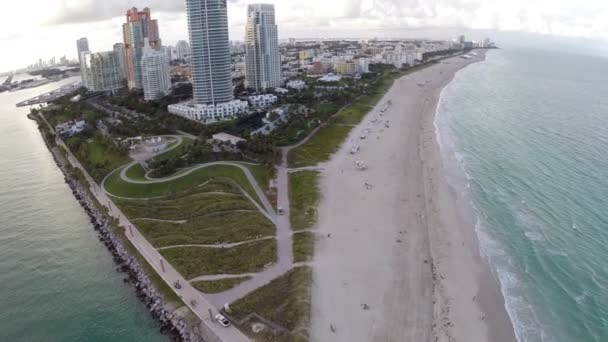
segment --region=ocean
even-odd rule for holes
[[[0,93],[0,309],[0,341],[54,342],[87,341],[95,342],[110,341],[169,341],[167,337],[160,334],[158,326],[145,307],[137,298],[133,289],[122,282],[124,275],[116,272],[111,255],[99,241],[89,219],[73,196],[45,145],[35,123],[26,117],[30,109],[14,107],[18,102],[56,88],[76,78],[28,90]]]
[[[486,61],[472,65],[460,71],[442,93],[435,124],[438,129],[442,151],[447,167],[451,186],[463,196],[471,199],[470,213],[478,218],[476,229],[482,255],[487,259],[505,297],[506,305],[519,341],[583,342],[608,341],[608,59],[564,53],[509,48],[489,52]]]

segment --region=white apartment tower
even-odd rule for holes
[[[90,53],[84,52],[81,54],[83,61],[83,75],[86,80],[86,84],[85,87],[89,90],[95,92],[114,92],[122,87],[122,81],[120,74],[119,66],[114,51],[105,51],[107,52]]]
[[[141,60],[142,78],[144,93],[144,99],[147,101],[156,100],[161,98],[169,93],[171,88],[171,80],[169,68],[169,59],[164,52],[153,49],[147,45],[147,38],[146,40],[146,46]]]
[[[254,90],[259,93],[271,88],[277,88],[281,86],[281,60],[278,41],[278,29],[276,24],[274,4],[249,4],[247,11],[247,20],[245,41],[246,49],[246,87]]]
[[[186,5],[191,52],[192,78],[194,102],[201,105],[213,105],[230,102],[234,99],[231,74],[231,60],[229,39],[227,5],[227,0],[186,0]]]

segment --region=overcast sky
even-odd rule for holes
[[[267,0],[266,3],[274,3],[276,7],[280,38],[383,37],[411,37],[448,38],[462,31],[476,38],[489,35],[499,41],[524,39],[543,43],[549,41],[580,42],[582,38],[591,39],[604,50],[608,34],[608,0],[602,0]],[[187,38],[185,0],[2,0],[0,7],[0,39],[4,53],[0,54],[0,71],[22,67],[40,58],[66,55],[72,58],[76,56],[75,39],[88,36],[91,50],[96,51],[110,50],[115,42],[122,41],[121,28],[127,8],[150,6],[154,18],[159,19],[160,33],[164,44],[173,45],[178,40]],[[261,1],[229,0],[229,16],[231,39],[242,40],[246,4]],[[543,37],[529,34],[551,35]]]

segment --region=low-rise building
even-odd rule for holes
[[[205,124],[235,119],[240,115],[247,112],[249,108],[248,101],[234,100],[233,101],[222,103],[218,103],[217,105],[209,104],[197,104],[192,101],[184,102],[168,106],[168,111],[173,114],[195,121]]]
[[[56,125],[55,129],[56,133],[62,136],[65,136],[70,137],[82,132],[85,128],[86,127],[86,123],[83,119],[79,121],[70,121]]]
[[[251,107],[256,108],[267,108],[273,105],[278,101],[278,97],[272,94],[262,94],[264,95],[259,95],[249,96],[248,99],[251,106]]]
[[[287,82],[286,87],[292,89],[300,91],[306,88],[306,83],[302,80],[295,80]]]

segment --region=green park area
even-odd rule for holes
[[[242,277],[238,277],[226,278],[215,280],[199,281],[195,281],[191,283],[195,288],[204,293],[210,294],[223,292],[228,290],[252,278],[249,276],[244,276]]]
[[[239,274],[254,273],[262,271],[265,266],[276,261],[276,240],[270,239],[248,243],[230,248],[188,247],[179,247],[160,250],[161,254],[187,279],[191,279],[200,276],[222,274]]]
[[[307,341],[309,337],[310,318],[311,314],[310,293],[310,288],[312,284],[312,271],[310,267],[305,266],[295,268],[285,274],[230,305],[229,315],[237,322],[242,331],[257,341],[277,341],[296,342]],[[256,334],[251,329],[251,325],[256,322],[255,314],[284,328],[279,331],[264,331]]]
[[[259,272],[267,265],[276,262],[276,254],[275,225],[263,215],[252,201],[258,199],[251,185],[242,170],[234,166],[218,165],[201,169],[165,182],[138,184],[127,182],[120,177],[120,170],[112,174],[106,181],[106,189],[113,195],[119,195],[114,202],[147,239],[182,275],[188,279],[206,275],[223,274],[243,274]],[[236,278],[198,282],[194,285],[203,292],[211,293],[225,291],[245,280]],[[127,176],[134,175],[133,180],[142,176],[143,169],[137,164],[127,170]],[[266,168],[252,168],[253,176],[260,179],[270,178],[262,173]],[[243,194],[246,190],[251,199]],[[226,244],[237,244],[232,246]]]
[[[293,235],[293,250],[294,262],[307,262],[311,260],[314,253],[315,237],[314,233],[306,231],[304,232],[298,232]]]
[[[309,229],[313,227],[316,222],[317,216],[317,206],[320,199],[319,182],[319,172],[313,171],[302,171],[289,173],[289,190],[290,212],[290,218],[291,226],[294,231]]]

